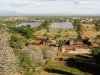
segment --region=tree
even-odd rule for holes
[[[81,39],[82,38],[81,34],[82,36],[82,26],[80,20],[74,20],[73,25],[76,30],[76,31],[78,35],[78,39]]]
[[[29,26],[31,25],[26,25],[28,26],[15,27],[9,27],[9,31],[12,33],[18,33],[25,37],[26,38],[32,38],[33,36],[33,31],[34,29]]]
[[[24,37],[28,38],[32,38],[33,36],[33,29],[31,27],[27,26],[22,26],[18,28],[18,32],[24,36]]]
[[[49,29],[49,27],[51,23],[50,21],[45,21],[39,26],[44,29]]]
[[[97,31],[100,31],[100,21],[99,20],[95,22],[95,26]]]

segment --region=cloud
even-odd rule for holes
[[[72,2],[77,5],[81,4],[85,4],[89,2],[85,0],[75,0],[77,1]]]
[[[84,5],[88,4],[86,5],[90,4],[89,5],[93,4],[94,5],[99,3],[100,5],[100,1],[98,0],[72,0],[73,4],[78,5],[83,5],[86,4]]]
[[[98,0],[0,0],[0,11],[3,11],[4,13],[4,9],[6,13],[3,14],[5,14],[9,13],[16,14],[89,14],[87,15],[92,14],[96,14],[100,12],[100,1]]]
[[[12,4],[8,4],[12,7],[21,7],[28,6],[30,4],[24,3],[19,4],[21,3],[10,3]]]

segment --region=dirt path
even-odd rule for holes
[[[93,50],[89,49],[77,49],[74,51],[69,51],[66,53],[71,54],[91,54],[91,51]]]

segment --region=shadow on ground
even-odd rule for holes
[[[66,66],[70,66],[69,67],[80,69],[78,70],[82,71],[86,73],[89,73],[94,75],[98,75],[100,72],[100,65],[97,64],[92,61],[90,61],[92,60],[87,58],[89,57],[86,57],[78,56],[78,60],[76,56],[76,58],[70,58],[66,60]]]
[[[51,73],[55,73],[63,75],[76,75],[68,72],[66,72],[61,70],[50,68],[52,69],[46,69],[44,70]]]

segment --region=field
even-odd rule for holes
[[[100,55],[100,31],[94,22],[95,21],[88,23],[82,23],[81,20],[75,19],[77,20],[72,19],[72,20],[73,28],[68,28],[70,29],[64,28],[58,28],[53,31],[53,30],[49,31],[51,24],[55,21],[51,19],[53,18],[46,20],[39,20],[39,22],[37,18],[35,21],[38,22],[42,23],[41,24],[35,27],[30,26],[32,25],[21,26],[17,26],[22,22],[32,22],[34,23],[33,19],[24,18],[23,20],[18,19],[18,20],[7,21],[3,20],[3,22],[4,24],[1,23],[2,26],[0,26],[2,30],[1,34],[5,34],[5,33],[9,35],[9,37],[7,37],[0,41],[5,41],[7,42],[7,49],[9,46],[12,50],[12,54],[16,57],[16,64],[18,65],[17,69],[17,73],[14,75],[98,75],[98,74],[100,70],[100,63],[99,59]],[[61,19],[62,24],[65,20],[63,21],[62,21]],[[57,22],[61,23],[58,21],[57,21]],[[5,35],[2,36],[5,37]],[[5,42],[3,43],[6,44]],[[3,48],[5,47],[0,47]]]
[[[96,31],[95,29],[95,25],[93,24],[84,24],[82,25],[85,31],[83,31],[84,35],[87,37],[91,38],[95,37],[95,36],[100,34],[100,31]]]

